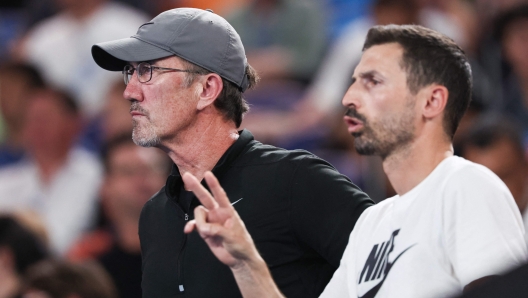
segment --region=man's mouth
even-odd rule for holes
[[[363,129],[364,125],[362,121],[356,118],[355,118],[348,116],[345,115],[344,118],[345,123],[347,126],[348,132],[352,134],[356,134],[360,132]]]
[[[132,117],[139,116],[145,116],[145,114],[143,114],[143,113],[136,110],[132,110],[134,111],[130,111],[130,113]]]
[[[147,116],[148,115],[147,111],[142,108],[139,104],[140,103],[136,101],[131,104],[130,111],[132,118],[143,116]]]

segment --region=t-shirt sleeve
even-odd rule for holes
[[[292,206],[292,225],[298,239],[313,249],[324,258],[336,269],[347,245],[349,236],[355,224],[362,212],[373,204],[371,199],[345,176],[340,174],[328,163],[312,155],[304,157],[298,167],[292,180],[291,196]]]
[[[506,270],[524,263],[527,258],[527,250],[524,238],[524,229],[520,213],[510,192],[501,180],[490,171],[480,166],[467,167],[451,176],[446,186],[444,195],[445,201],[444,210],[444,221],[445,245],[455,273],[463,286],[485,276],[501,274]]]

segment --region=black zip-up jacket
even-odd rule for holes
[[[280,290],[288,297],[317,297],[323,290],[337,268],[354,225],[362,212],[374,202],[346,177],[340,174],[327,162],[303,150],[290,151],[262,144],[254,140],[250,132],[243,129],[239,138],[223,155],[213,170],[246,226]],[[194,196],[186,213],[178,202],[183,183],[178,168],[174,166],[165,186],[143,208],[139,225],[142,255],[142,289],[144,298],[185,297],[241,297],[240,291],[229,268],[217,260],[205,243],[196,232],[186,235],[182,231],[187,221],[193,218],[193,209],[200,203]]]

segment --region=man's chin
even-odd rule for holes
[[[376,155],[377,153],[377,148],[374,147],[373,144],[365,142],[358,137],[356,137],[356,139],[354,141],[355,148],[358,154],[363,155]]]
[[[139,140],[133,139],[134,143],[139,146],[147,148],[153,147],[157,147],[159,144],[160,143],[154,140],[150,140],[140,139]]]
[[[137,145],[143,147],[155,147],[159,145],[160,143],[160,139],[156,137],[148,136],[141,136],[136,133],[136,131],[133,131],[132,138],[133,142]]]

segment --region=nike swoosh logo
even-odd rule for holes
[[[244,198],[240,198],[240,199],[230,204],[233,205],[242,200]]]
[[[409,247],[403,251],[396,257],[392,263],[388,263],[385,269],[385,273],[383,278],[376,286],[372,288],[362,296],[358,297],[359,298],[374,298],[380,289],[387,277],[389,273],[389,272],[393,266],[400,257],[404,253],[411,248],[417,244],[414,244]]]

